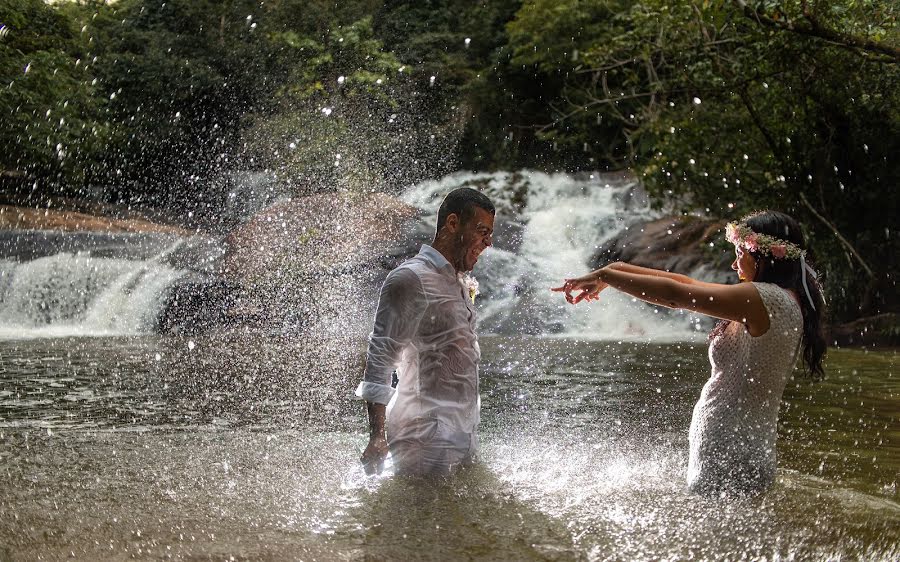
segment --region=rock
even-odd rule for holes
[[[86,231],[70,232],[55,230],[0,230],[0,257],[21,262],[33,260],[62,253],[73,253],[85,252],[94,257],[146,260],[164,252],[184,239],[179,235],[154,233],[90,232]]]
[[[272,205],[226,236],[222,276],[226,283],[239,289],[228,312],[230,321],[256,323],[260,318],[266,324],[283,332],[343,330],[355,333],[369,329],[377,291],[389,271],[418,250],[417,227],[418,210],[384,194],[323,193],[281,201]]]
[[[847,323],[830,326],[826,338],[828,344],[839,347],[852,346],[875,347],[881,348],[894,347],[900,347],[900,313],[884,313],[877,315],[858,319]]]
[[[158,321],[157,329],[160,333],[184,335],[204,332],[227,325],[229,320],[227,312],[233,304],[235,289],[223,280],[199,275],[188,275],[177,282],[170,289]]]
[[[711,282],[733,283],[737,280],[730,266],[734,258],[731,246],[709,245],[721,241],[724,231],[724,222],[685,216],[669,217],[633,224],[601,246],[591,259],[591,266],[597,268],[615,261],[622,261],[637,265],[689,275]]]
[[[289,272],[305,276],[385,262],[392,263],[408,252],[409,248],[397,246],[397,240],[404,240],[419,211],[385,194],[342,194],[326,193],[291,199],[272,205],[227,235],[223,274],[228,280],[247,285],[266,279],[283,279]]]
[[[73,211],[19,207],[0,204],[0,229],[19,230],[48,230],[72,232],[135,233],[151,233],[187,236],[195,233],[179,227],[157,223],[141,218],[114,218]]]

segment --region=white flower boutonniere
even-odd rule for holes
[[[474,304],[475,298],[479,293],[479,283],[474,277],[467,273],[460,275],[460,281],[464,288],[471,302]]]

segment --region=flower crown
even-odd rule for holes
[[[736,223],[732,222],[726,225],[726,239],[734,245],[745,249],[751,252],[755,252],[765,255],[770,255],[775,258],[799,259],[805,257],[806,251],[794,243],[767,235],[754,232],[749,226],[742,222]]]

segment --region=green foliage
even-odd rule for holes
[[[224,169],[239,138],[240,114],[253,108],[279,74],[278,69],[267,66],[269,50],[254,21],[263,14],[258,2],[237,0],[229,2],[182,0],[163,2],[124,0],[116,3],[87,2],[80,5],[79,15],[99,58],[95,69],[108,101],[108,113],[114,137],[105,154],[92,168],[91,180],[111,186],[113,197],[128,200],[154,199],[161,203],[189,207],[196,197],[188,188]]]
[[[105,125],[96,119],[105,102],[95,94],[91,64],[80,47],[71,19],[39,0],[8,0],[0,5],[0,83],[0,112],[4,125],[0,130],[0,168],[7,173],[20,173],[57,182],[64,178],[82,178],[105,134]]]
[[[900,153],[900,65],[890,49],[896,49],[898,8],[879,2],[749,2],[751,13],[735,1],[701,2],[650,0],[619,4],[608,17],[585,18],[583,2],[527,2],[509,28],[516,61],[530,65],[545,75],[562,68],[566,74],[549,106],[550,122],[533,124],[537,139],[550,141],[570,155],[582,151],[577,168],[598,162],[637,170],[657,204],[685,211],[704,210],[712,216],[733,218],[760,208],[777,208],[797,216],[804,224],[827,276],[834,317],[847,318],[895,308],[900,243],[892,230],[900,199],[898,163],[889,155]],[[579,68],[557,48],[541,48],[547,38],[559,35],[574,21],[580,30]]]
[[[383,49],[381,42],[374,35],[371,18],[365,17],[348,25],[338,26],[316,38],[305,37],[294,31],[272,33],[271,41],[278,46],[279,55],[290,69],[283,83],[273,94],[272,102],[266,111],[247,115],[245,126],[245,145],[255,164],[271,170],[300,192],[342,189],[366,190],[383,189],[401,167],[400,162],[409,151],[404,149],[416,132],[408,121],[407,95],[411,68]]]
[[[640,175],[658,206],[731,218],[765,206],[785,210],[802,220],[825,272],[836,319],[898,309],[896,282],[900,250],[894,218],[898,214],[900,134],[900,4],[875,0],[496,0],[474,3],[467,0],[228,0],[80,0],[49,5],[38,0],[6,0],[0,7],[0,112],[6,126],[0,130],[3,169],[50,180],[72,192],[85,185],[104,185],[106,198],[216,214],[209,186],[230,170],[266,170],[297,191],[392,189],[460,168],[631,169]]]

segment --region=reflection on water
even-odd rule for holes
[[[688,426],[692,407],[708,371],[704,346],[695,343],[658,346],[547,339],[486,338],[483,342],[482,463],[442,481],[364,476],[356,460],[366,440],[361,404],[347,400],[359,374],[362,350],[358,343],[338,342],[313,348],[302,341],[219,336],[194,340],[169,338],[41,340],[0,343],[0,559],[115,558],[362,559],[500,559],[537,560],[808,558],[899,559],[900,525],[897,485],[900,461],[896,359],[895,353],[832,352],[825,384],[790,384],[780,430],[778,483],[767,495],[752,501],[724,502],[699,499],[684,492]]]

